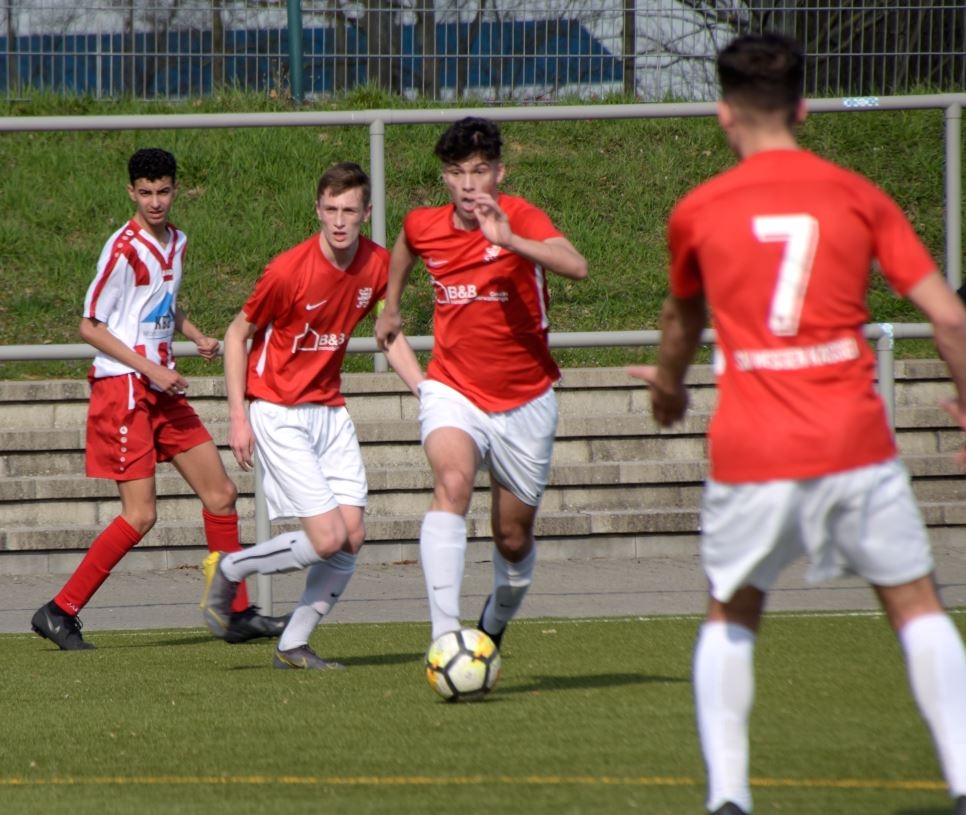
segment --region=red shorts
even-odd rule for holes
[[[167,461],[179,454],[211,440],[211,436],[184,395],[168,395],[154,390],[133,374],[94,379],[91,383],[91,394],[87,421],[86,472],[89,477],[108,478],[118,482],[153,477],[157,462]]]

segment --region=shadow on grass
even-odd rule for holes
[[[677,683],[690,682],[690,678],[659,676],[652,676],[630,673],[604,673],[606,674],[571,676],[539,676],[527,683],[509,686],[501,686],[499,694],[504,695],[545,691],[600,688],[609,687],[660,683]]]
[[[950,815],[952,802],[949,807],[942,808],[934,807],[925,808],[905,809],[897,810],[893,815]]]

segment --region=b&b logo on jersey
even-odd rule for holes
[[[373,290],[370,286],[365,288],[360,288],[357,293],[357,297],[355,305],[355,309],[364,309],[368,307],[371,301],[373,294]]]

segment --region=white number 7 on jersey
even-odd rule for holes
[[[773,216],[755,216],[752,221],[755,237],[762,242],[781,242],[785,245],[769,312],[769,328],[775,336],[793,336],[797,333],[804,299],[809,280],[819,235],[819,222],[810,214],[793,214]]]

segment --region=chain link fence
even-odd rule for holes
[[[0,0],[0,90],[9,101],[42,91],[98,97],[191,98],[231,88],[277,96],[322,97],[369,84],[403,96],[437,100],[533,101],[620,96],[649,102],[666,100],[709,101],[715,97],[714,53],[737,33],[770,29],[796,36],[809,54],[808,94],[826,97],[892,95],[924,91],[957,92],[966,87],[966,3],[793,0],[369,0],[109,0],[74,4],[71,0]]]

